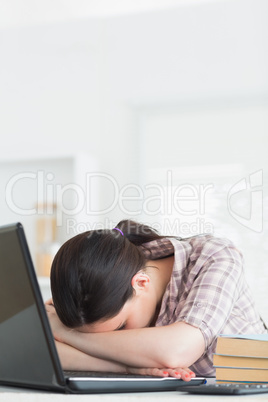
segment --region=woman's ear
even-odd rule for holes
[[[140,271],[134,275],[132,279],[131,284],[137,295],[140,292],[148,289],[150,282],[150,277],[145,273],[141,271]]]

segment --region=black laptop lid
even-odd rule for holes
[[[64,385],[64,381],[47,317],[38,285],[33,289],[30,283],[35,283],[36,277],[22,226],[20,223],[0,228],[0,383],[48,389],[58,389],[60,384]]]

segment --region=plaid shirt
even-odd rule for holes
[[[202,235],[187,239],[165,238],[143,244],[142,248],[147,258],[152,259],[162,258],[174,253],[175,258],[172,275],[163,297],[160,312],[156,322],[156,326],[163,326],[182,321],[200,329],[204,337],[205,343],[205,353],[190,367],[197,375],[208,376],[216,375],[213,366],[213,355],[215,351],[218,334],[259,333],[266,332],[265,326],[255,308],[252,297],[244,276],[242,257],[240,253],[229,240],[217,238],[210,235]]]

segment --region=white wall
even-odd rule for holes
[[[1,134],[5,139],[5,146],[0,148],[1,156],[39,152],[41,147],[43,152],[49,152],[52,147],[68,152],[85,150],[97,156],[100,161],[100,169],[111,173],[124,182],[137,179],[136,165],[139,154],[139,147],[136,111],[143,106],[159,105],[163,107],[216,101],[232,102],[232,99],[267,99],[268,85],[267,69],[268,65],[267,40],[268,29],[266,23],[267,3],[263,0],[231,0],[184,4],[179,8],[104,19],[93,19],[25,28],[1,30],[1,61],[0,126]],[[125,152],[128,158],[117,160],[121,151]]]
[[[31,154],[48,151],[58,148],[67,152],[74,149],[84,149],[85,144],[94,154],[98,146],[100,111],[100,79],[99,53],[100,28],[98,22],[93,20],[82,23],[75,23],[41,26],[37,26],[5,30],[1,32],[1,124],[1,133],[5,140],[5,147],[1,147],[1,155],[22,153]]]
[[[217,2],[211,1],[186,5],[169,10],[147,14],[116,18],[107,21],[107,63],[110,86],[109,91],[120,99],[126,101],[144,103],[160,103],[183,100],[201,99],[226,95],[249,95],[266,93],[268,84],[267,71],[268,58],[267,53],[267,3],[263,0],[237,0],[230,0]]]

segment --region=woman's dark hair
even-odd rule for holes
[[[124,220],[119,222],[116,227],[122,231],[124,235],[117,230],[95,230],[82,233],[75,236],[63,244],[54,258],[51,269],[51,287],[53,302],[57,313],[60,319],[66,326],[73,328],[92,323],[105,319],[111,318],[118,314],[128,299],[132,297],[134,291],[131,284],[132,277],[144,267],[146,260],[141,247],[144,243],[164,237],[159,235],[155,230],[146,225],[129,220]]]

